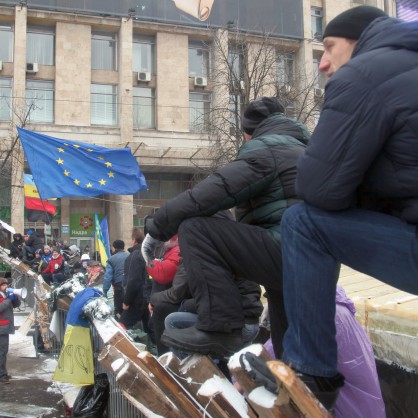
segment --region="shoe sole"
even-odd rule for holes
[[[161,336],[161,342],[168,347],[173,347],[177,349],[182,351],[216,356],[221,357],[228,357],[233,354],[241,348],[234,350],[226,350],[224,346],[214,343],[207,343],[200,345],[195,344],[191,345],[187,343],[181,343],[181,344],[177,341],[166,335]]]

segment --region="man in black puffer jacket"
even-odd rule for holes
[[[244,312],[240,293],[234,278],[253,280],[266,287],[272,316],[272,332],[278,356],[281,351],[281,340],[287,324],[283,304],[281,272],[280,224],[282,215],[286,208],[297,201],[295,191],[296,161],[305,149],[310,134],[302,124],[284,116],[284,109],[277,99],[267,97],[252,102],[244,113],[243,122],[245,142],[241,147],[235,160],[219,169],[192,189],[184,192],[161,207],[147,226],[151,238],[165,241],[178,231],[181,252],[188,277],[189,286],[197,307],[198,321],[196,327],[179,330],[174,334],[166,330],[163,336],[165,344],[191,352],[211,353],[220,356],[230,354],[242,347],[241,330],[244,325]],[[236,207],[236,221],[211,217],[215,212]],[[151,239],[145,238],[143,249]]]
[[[337,360],[337,347],[335,337],[335,293],[341,263],[379,279],[404,291],[418,294],[418,237],[417,233],[418,215],[418,22],[405,22],[389,17],[379,9],[361,5],[339,15],[329,23],[324,32],[324,50],[319,69],[330,77],[326,90],[323,110],[306,152],[299,161],[296,187],[298,194],[306,203],[293,206],[285,213],[282,222],[283,285],[289,326],[284,339],[284,361],[299,371],[313,376],[317,381],[338,379]]]

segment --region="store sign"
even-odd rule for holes
[[[70,237],[91,237],[95,230],[94,225],[94,213],[90,213],[86,214],[70,214]],[[105,215],[99,213],[99,221],[101,221]]]
[[[297,0],[148,0],[31,0],[28,5],[29,9],[41,9],[83,13],[104,16],[132,16],[134,20],[138,20],[179,24],[186,26],[199,26],[207,28],[230,28],[259,33],[266,33],[299,39],[303,39],[303,1]],[[15,5],[22,4],[20,0],[10,1],[0,1],[0,4],[10,4]]]

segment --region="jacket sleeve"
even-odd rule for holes
[[[52,260],[54,259],[51,259],[46,267],[41,273],[48,273],[52,274],[53,273]]]
[[[106,266],[104,274],[103,288],[103,292],[107,293],[106,292],[110,289],[113,277],[113,268],[111,264],[108,259]]]
[[[158,283],[162,285],[166,285],[171,283],[177,271],[179,262],[179,255],[180,249],[178,245],[164,254],[162,261],[157,260],[153,260],[154,267],[147,266],[147,271],[150,276]]]
[[[390,132],[391,118],[386,110],[384,97],[380,97],[378,92],[371,88],[364,76],[348,64],[336,72],[328,83],[326,89],[324,106],[317,126],[311,138],[308,148],[298,161],[297,170],[296,189],[298,196],[314,206],[326,210],[343,210],[352,206],[355,201],[355,195],[366,173],[381,150]]]
[[[277,172],[277,164],[273,155],[263,147],[258,151],[253,149],[256,139],[244,144],[241,148],[239,157],[216,171],[210,176],[200,182],[192,189],[184,192],[169,201],[157,211],[153,218],[147,222],[147,227],[151,236],[162,241],[166,241],[176,233],[181,222],[188,218],[198,216],[210,216],[224,209],[229,209],[259,193],[261,188],[272,181]]]
[[[157,305],[160,303],[164,303],[179,304],[186,299],[191,298],[191,294],[189,288],[187,279],[187,275],[181,258],[180,262],[172,283],[172,287],[166,290],[160,292],[156,292],[151,295],[151,299],[150,301],[152,305]]]

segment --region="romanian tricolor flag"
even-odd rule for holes
[[[27,217],[29,221],[34,222],[39,221],[43,221],[48,225],[51,221],[53,216],[56,212],[56,207],[52,204],[45,200],[41,200],[36,186],[33,179],[32,175],[28,174],[24,174],[24,186],[25,204],[27,211]]]

